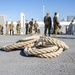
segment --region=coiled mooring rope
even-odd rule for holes
[[[24,52],[27,56],[30,55],[32,55],[40,57],[48,58],[55,57],[59,55],[65,50],[69,49],[69,47],[62,41],[52,38],[48,37],[43,37],[45,38],[42,38],[37,41],[38,43],[37,44],[41,43],[39,44],[44,46],[51,45],[48,47],[39,49],[35,48],[25,47]],[[51,46],[51,47],[50,48],[50,46]]]
[[[40,57],[48,58],[55,57],[59,55],[65,50],[69,49],[69,47],[62,41],[49,37],[42,37],[38,39],[33,39],[28,41],[20,42],[10,45],[3,46],[2,49],[6,51],[8,51],[14,49],[20,48],[24,49],[24,52],[26,56],[32,55]]]

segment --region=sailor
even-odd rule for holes
[[[73,25],[74,20],[73,19],[69,25],[68,30],[68,34],[69,34],[72,35],[70,34],[74,35],[74,23]]]
[[[59,14],[56,12],[55,13],[53,18],[53,22],[54,32],[53,32],[55,36],[56,36],[59,31],[60,27],[61,27],[59,22],[58,19]]]
[[[26,30],[26,36],[28,34],[29,24],[27,19],[25,24]]]
[[[38,24],[35,20],[34,27],[35,33],[37,33],[38,25]]]
[[[20,35],[21,29],[21,25],[20,21],[17,21],[16,29],[17,33],[17,35]]]
[[[6,24],[6,35],[9,35],[9,25],[7,20],[5,26]]]
[[[28,23],[30,24],[29,33],[31,34],[32,33],[33,23],[33,19]]]
[[[0,35],[2,35],[2,24],[0,24]]]
[[[51,17],[50,18],[50,14],[51,13],[47,12],[45,17],[44,17],[45,29],[44,33],[46,37],[47,30],[48,28],[48,34],[50,37],[50,32],[52,24]]]
[[[10,35],[14,35],[14,25],[12,20],[10,25],[9,23]]]

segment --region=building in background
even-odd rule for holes
[[[3,28],[3,32],[5,35],[5,26],[6,20],[7,20],[5,15],[1,14],[0,15],[0,24],[2,24]]]
[[[22,11],[20,15],[21,16],[20,20],[21,24],[21,34],[24,34],[25,30],[25,15]]]
[[[67,16],[67,22],[70,22],[75,19],[75,16]]]
[[[0,22],[3,26],[5,24],[6,20],[6,16],[5,15],[1,15],[0,13]]]
[[[64,18],[59,21],[61,22],[66,22],[67,21],[66,18]]]

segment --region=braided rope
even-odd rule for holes
[[[39,55],[49,53],[53,52],[59,49],[58,48],[57,46],[53,46],[51,47],[44,48],[40,49],[32,48],[27,48],[27,46],[24,50],[24,53],[26,53],[26,55]]]
[[[28,41],[15,43],[15,44],[3,46],[2,49],[6,51],[13,50],[11,49],[23,48],[24,50],[25,55],[26,53],[26,56],[30,55],[34,55],[34,56],[48,58],[55,57],[59,55],[65,50],[69,49],[69,48],[64,42],[53,38],[47,37],[41,37],[43,38],[33,39]],[[42,48],[38,48],[37,49],[37,45],[39,47],[41,44]],[[46,48],[43,48],[44,47]]]
[[[66,50],[70,48],[62,41],[52,38],[46,38],[44,39],[47,43],[58,46],[60,48],[64,48],[62,49]]]
[[[24,52],[28,56],[28,55],[34,55],[34,56],[38,56],[38,57],[51,58],[51,57],[55,57],[59,55],[63,52],[63,50],[66,50],[70,48],[64,42],[53,38],[44,37],[43,39],[39,39],[37,44],[39,44],[40,43],[41,45],[54,45],[52,47],[42,48],[41,49],[37,49],[37,48],[28,48],[28,47],[25,47]],[[55,45],[55,46],[54,46]]]
[[[37,40],[36,39],[29,41],[25,42],[21,42],[10,45],[3,46],[2,49],[6,51],[13,50],[11,49],[23,48],[25,46],[29,45],[29,47],[31,43],[31,45]]]
[[[59,55],[63,52],[63,48],[61,48],[58,50],[53,52],[40,55],[38,55],[38,57],[47,58],[55,57]]]

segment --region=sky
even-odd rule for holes
[[[58,12],[59,14],[59,18],[60,20],[64,18],[67,18],[67,16],[75,16],[75,0],[0,0],[0,14],[1,14],[5,15],[8,21],[13,20],[11,21],[15,21],[20,20],[20,14],[22,11],[25,15],[25,19],[27,20],[31,20],[32,17],[34,20],[43,20],[43,14],[45,16],[47,12],[51,12],[50,13],[51,18],[53,18],[55,12]],[[43,5],[44,7],[44,13],[43,10]]]

